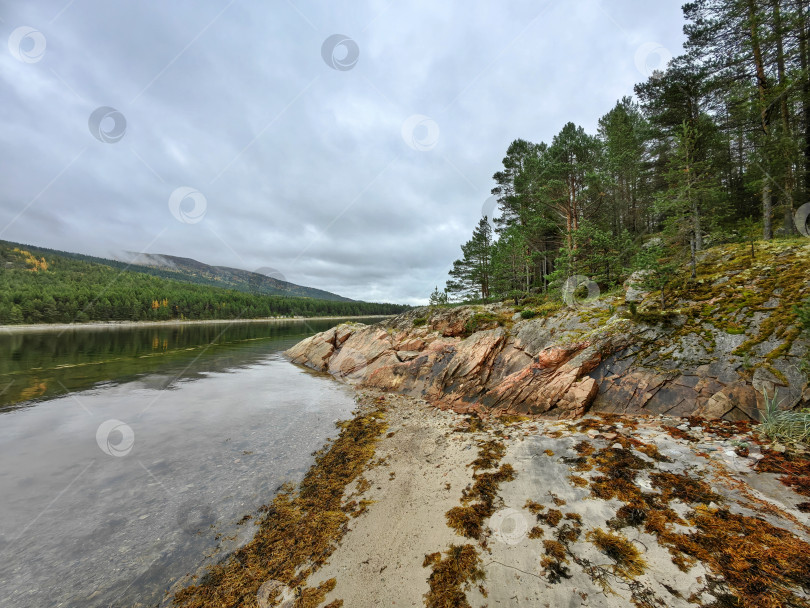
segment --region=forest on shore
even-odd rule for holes
[[[273,295],[228,289],[167,278],[87,261],[31,248],[26,249],[0,243],[0,324],[66,323],[96,321],[142,321],[240,319],[276,317],[296,317],[396,315],[409,307],[403,305],[355,301],[344,301]]]
[[[501,168],[493,175],[498,213],[482,217],[452,268],[445,290],[435,289],[431,302],[474,301],[524,297],[528,294],[558,295],[567,287],[587,284],[609,292],[636,270],[651,287],[663,287],[688,260],[693,279],[702,248],[724,242],[752,242],[762,239],[808,236],[807,221],[810,198],[810,5],[809,0],[699,0],[683,5],[686,40],[683,53],[634,88],[634,97],[624,97],[599,120],[595,135],[569,121],[549,143],[517,139],[509,145]]]

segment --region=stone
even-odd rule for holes
[[[667,413],[684,401],[696,402],[697,397],[697,393],[690,387],[674,384],[668,384],[654,393],[648,401],[645,407],[652,413],[661,414]]]
[[[734,407],[728,394],[722,391],[716,393],[698,410],[697,415],[708,418],[721,418],[727,413],[731,411]]]
[[[624,284],[625,294],[625,303],[639,303],[643,301],[646,296],[650,294],[651,290],[644,286],[644,282],[652,273],[647,270],[637,270],[630,275]]]
[[[686,387],[694,389],[697,385],[700,379],[697,375],[691,375],[689,376],[685,375],[681,375],[673,381],[673,384],[677,384]]]
[[[637,324],[615,316],[607,322],[588,322],[583,310],[563,310],[552,317],[520,320],[510,330],[495,323],[466,337],[464,331],[471,316],[484,313],[507,320],[513,313],[499,305],[476,306],[417,308],[376,325],[344,324],[303,340],[285,353],[292,361],[322,371],[360,387],[374,388],[414,396],[441,408],[462,412],[530,414],[561,418],[580,417],[589,410],[626,414],[666,414],[678,417],[693,415],[734,420],[758,419],[761,396],[735,372],[739,365],[727,357],[707,362],[700,359],[697,341],[692,351],[689,340],[666,341],[670,326]],[[805,380],[794,387],[796,402],[810,392]],[[668,347],[681,358],[672,371],[673,361],[660,356]],[[755,380],[765,381],[761,371]]]

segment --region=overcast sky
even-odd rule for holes
[[[203,1],[7,0],[0,3],[0,32],[9,45],[0,49],[0,141],[0,239],[110,257],[129,251],[171,254],[251,270],[273,267],[289,281],[364,300],[422,304],[435,285],[444,285],[446,274],[479,219],[508,144],[516,138],[547,142],[570,120],[595,133],[598,119],[669,56],[679,54],[683,39],[680,0],[543,0],[502,2],[238,0]]]

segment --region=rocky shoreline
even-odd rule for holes
[[[563,307],[515,308],[503,305],[419,308],[371,326],[345,324],[307,339],[287,352],[292,361],[329,374],[354,385],[423,398],[437,407],[485,415],[524,414],[574,419],[588,412],[690,416],[730,420],[759,420],[766,394],[786,410],[810,404],[810,384],[802,366],[810,344],[797,328],[793,307],[810,295],[810,288],[804,270],[810,259],[810,244],[800,243],[761,253],[761,261],[751,265],[732,247],[718,247],[706,252],[700,268],[707,277],[672,289],[671,300],[677,298],[677,306],[664,312],[656,308],[658,295],[641,292],[631,279],[622,294]]]
[[[715,247],[702,262],[718,272],[672,289],[678,305],[666,311],[654,308],[659,294],[645,294],[630,280],[623,293],[565,307],[531,304],[420,308],[371,326],[348,322],[302,341],[285,353],[293,361],[355,386],[360,404],[355,419],[342,424],[341,438],[327,445],[299,489],[288,489],[265,510],[255,542],[181,597],[181,605],[194,608],[225,598],[234,605],[326,608],[375,606],[480,607],[507,606],[769,608],[810,606],[810,458],[805,446],[774,443],[758,431],[767,400],[786,410],[807,407],[810,391],[802,363],[809,343],[798,329],[793,306],[809,295],[803,271],[810,256],[810,245],[787,245],[753,265],[732,248]],[[792,275],[801,263],[801,281]]]

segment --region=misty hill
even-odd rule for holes
[[[279,274],[269,269],[265,272],[255,272],[220,266],[211,266],[193,259],[160,254],[144,254],[133,252],[126,252],[121,259],[110,259],[70,252],[4,241],[0,241],[0,246],[24,249],[39,257],[52,255],[109,266],[113,268],[197,284],[232,289],[239,291],[264,295],[280,295],[348,302],[352,300],[333,293],[288,282]]]
[[[146,272],[175,279],[233,289],[246,292],[270,295],[285,295],[348,302],[353,300],[333,293],[318,289],[287,282],[279,272],[267,267],[257,272],[222,266],[211,266],[193,259],[161,254],[145,254],[127,251],[127,259],[121,261],[129,265],[127,269],[139,272]]]
[[[0,324],[43,323],[66,323],[96,321],[161,321],[191,319],[248,319],[274,317],[302,317],[392,315],[410,308],[401,305],[350,300],[323,291],[297,286],[273,277],[239,270],[211,267],[192,260],[162,256],[162,266],[131,265],[123,262],[0,241]],[[298,294],[324,294],[323,298]]]

